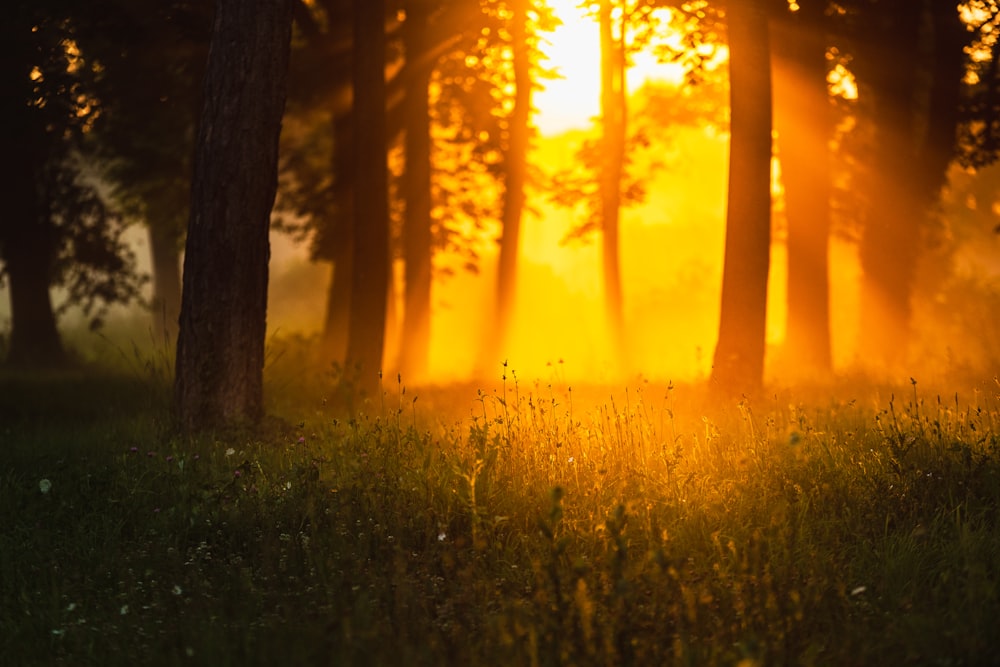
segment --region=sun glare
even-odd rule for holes
[[[561,23],[546,39],[543,49],[547,57],[546,67],[554,70],[558,78],[544,82],[544,89],[534,94],[534,105],[538,112],[535,117],[535,123],[543,135],[552,135],[572,129],[584,129],[599,114],[600,94],[600,64],[599,31],[596,19],[579,6],[579,0],[549,0],[549,4]],[[683,76],[682,66],[675,64],[659,62],[652,52],[644,51],[633,55],[627,76],[629,92],[633,92],[650,80],[680,81]]]

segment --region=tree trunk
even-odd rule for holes
[[[11,309],[12,328],[7,360],[9,366],[33,368],[64,366],[68,360],[59,335],[50,294],[52,246],[50,232],[37,219],[26,224],[21,223],[21,229],[12,235],[6,235],[2,242],[4,252]],[[29,196],[33,198],[34,186],[32,182]],[[9,206],[12,200],[5,199]]]
[[[331,364],[343,372],[346,361],[348,332],[351,313],[351,287],[354,253],[353,240],[356,143],[353,138],[354,128],[353,113],[335,115],[333,124],[334,146],[331,168],[334,180],[334,206],[331,212],[330,226],[323,228],[324,257],[329,257],[334,264],[328,294],[325,322],[320,344],[320,353],[323,364]]]
[[[163,225],[152,222],[148,228],[153,281],[153,291],[152,310],[154,338],[166,343],[176,341],[181,302],[181,279],[179,246],[177,237]]]
[[[186,248],[175,388],[176,416],[184,432],[258,422],[263,412],[262,381],[266,324],[270,214],[276,193],[278,141],[285,101],[291,32],[291,0],[217,0],[205,84],[205,95],[194,165],[191,208]]]
[[[405,202],[404,239],[404,256],[405,264],[403,325],[401,347],[401,369],[403,376],[411,381],[420,381],[425,377],[428,369],[431,315],[432,271],[431,166],[430,110],[428,90],[432,71],[432,63],[422,62],[420,58],[426,49],[425,38],[427,16],[422,2],[409,2],[407,8],[407,18],[403,29],[407,62],[406,67],[405,173],[402,188]]]
[[[731,137],[725,249],[719,335],[711,379],[716,389],[733,394],[755,391],[762,385],[765,349],[767,292],[770,246],[770,166],[772,150],[771,91],[768,21],[764,9],[756,4],[747,2],[729,2],[727,6],[727,27],[729,35],[730,66]]]
[[[359,392],[374,396],[378,390],[384,352],[389,271],[389,224],[385,84],[385,0],[373,0],[355,4],[354,104],[353,111],[357,151],[354,204],[354,254],[352,278],[351,314],[349,326],[347,357],[347,373],[357,375]]]
[[[4,93],[0,100],[4,122],[0,124],[0,144],[5,152],[0,164],[0,200],[4,204],[0,216],[0,259],[5,270],[11,308],[11,335],[6,360],[10,365],[26,367],[57,366],[66,363],[67,359],[58,331],[49,290],[56,250],[56,232],[45,214],[39,194],[40,161],[47,152],[45,122],[38,109],[25,103],[33,96],[29,75],[39,55],[24,17],[9,17],[0,39],[0,88]]]
[[[495,325],[487,343],[487,352],[483,365],[488,373],[499,369],[506,360],[510,334],[516,305],[517,273],[527,171],[527,154],[530,142],[531,72],[527,40],[529,0],[512,0],[509,21],[513,58],[514,102],[507,124],[507,144],[504,160],[504,196],[502,204],[502,225],[497,272]]]
[[[601,106],[603,133],[602,140],[601,201],[602,249],[602,264],[606,318],[612,349],[621,369],[625,370],[626,350],[624,340],[624,325],[620,259],[620,230],[621,184],[624,168],[626,128],[626,103],[624,36],[624,17],[622,21],[622,34],[620,40],[614,37],[612,27],[612,0],[601,0],[599,11],[599,22],[601,53]]]
[[[875,19],[866,43],[870,45],[860,58],[859,83],[863,86],[858,100],[867,101],[874,145],[864,180],[868,204],[860,246],[862,273],[859,351],[865,365],[876,370],[894,370],[904,362],[910,339],[911,296],[920,244],[921,219],[924,215],[923,196],[914,192],[910,180],[917,157],[916,111],[919,64],[911,47],[920,39],[919,12],[898,2],[894,8],[887,5]]]
[[[825,41],[820,28],[823,3],[814,3],[772,23],[775,114],[782,179],[784,184],[787,227],[787,324],[784,357],[786,371],[802,376],[827,375],[831,370],[831,338],[829,304],[829,247],[831,216],[830,204],[831,182],[829,142],[833,130],[828,90]],[[811,16],[809,6],[817,10]]]

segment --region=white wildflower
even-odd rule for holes
[[[226,457],[230,457],[234,455],[235,453],[235,449],[231,447],[225,451],[225,455]]]
[[[42,494],[47,494],[51,490],[52,484],[50,480],[46,478],[44,478],[39,481],[39,489]]]

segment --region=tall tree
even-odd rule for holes
[[[602,249],[602,265],[607,326],[611,335],[611,345],[620,360],[625,355],[623,302],[620,259],[620,214],[622,203],[622,180],[624,175],[627,127],[626,77],[627,63],[625,40],[626,13],[623,6],[618,37],[614,33],[612,0],[600,0],[598,14],[601,55],[601,90],[602,154],[600,178]]]
[[[955,154],[961,90],[969,31],[963,25],[956,7],[947,3],[925,3],[915,7],[911,3],[899,1],[863,4],[860,14],[862,25],[855,60],[859,83],[862,120],[868,125],[871,139],[863,187],[866,203],[860,248],[862,275],[860,346],[863,362],[878,369],[894,369],[905,361],[911,334],[912,300],[916,284],[917,262],[923,250],[924,235],[946,179],[947,168]]]
[[[256,422],[264,414],[262,381],[266,324],[270,215],[277,185],[278,141],[285,102],[291,34],[292,8],[290,0],[217,0],[205,80],[205,97],[198,134],[185,261],[175,386],[175,408],[180,427],[186,431]]]
[[[405,210],[403,230],[404,278],[404,303],[401,354],[401,372],[410,380],[423,378],[427,374],[430,341],[433,240],[432,236],[431,193],[431,120],[429,90],[434,60],[424,56],[427,50],[428,8],[423,0],[411,0],[407,4],[404,30],[405,68],[405,169],[402,187]]]
[[[357,145],[353,213],[353,242],[354,252],[351,283],[350,320],[347,346],[347,371],[357,374],[358,389],[371,395],[377,391],[384,353],[387,299],[390,271],[389,256],[389,209],[386,122],[386,93],[385,76],[386,48],[385,31],[386,9],[384,0],[373,0],[354,4],[354,54],[353,95],[354,140]]]
[[[68,360],[59,336],[50,288],[57,285],[67,288],[67,305],[79,305],[97,326],[106,304],[137,299],[141,282],[135,270],[135,257],[122,240],[123,220],[111,209],[85,171],[86,137],[100,120],[96,83],[103,67],[81,48],[81,38],[94,34],[93,25],[106,8],[99,5],[82,7],[54,2],[15,2],[5,10],[0,37],[0,134],[7,156],[0,164],[0,192],[6,208],[0,220],[0,258],[10,295],[12,327],[6,362],[23,366],[60,365]]]
[[[507,119],[506,140],[502,175],[503,191],[500,244],[498,261],[495,324],[492,334],[492,369],[504,359],[514,312],[517,285],[516,280],[522,218],[526,199],[527,157],[529,147],[532,86],[531,56],[528,41],[528,20],[529,0],[512,0],[509,9],[509,29],[513,68],[512,75],[514,91],[513,106]]]
[[[770,167],[772,152],[772,119],[769,30],[767,12],[760,2],[753,0],[731,0],[725,4],[730,55],[730,87],[731,129],[725,250],[719,334],[711,378],[713,385],[723,392],[734,393],[756,390],[762,384],[765,350],[767,287],[769,270],[771,197],[770,192]]]
[[[831,104],[827,83],[826,41],[823,26],[826,3],[813,0],[794,11],[778,11],[772,23],[772,61],[774,73],[774,112],[782,179],[784,185],[787,228],[787,325],[784,355],[788,371],[804,376],[828,373],[831,369],[831,340],[829,299],[829,243],[831,227],[830,191],[831,175],[829,142],[833,131]]]

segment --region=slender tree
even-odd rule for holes
[[[285,102],[292,16],[290,0],[217,0],[205,81],[205,96],[196,149],[186,253],[175,384],[175,408],[180,427],[186,431],[256,422],[263,414],[262,381],[266,324],[270,214],[276,192],[278,141]]]
[[[378,389],[384,354],[387,298],[389,283],[389,215],[386,124],[385,45],[385,0],[357,2],[354,9],[354,41],[353,116],[355,125],[356,159],[353,216],[353,242],[354,252],[351,282],[351,311],[347,347],[347,372],[357,374],[358,389],[371,395]]]
[[[402,187],[405,210],[403,230],[404,276],[404,305],[401,354],[401,372],[410,380],[423,378],[427,373],[430,341],[432,269],[433,248],[431,205],[431,124],[429,89],[434,61],[425,57],[427,46],[428,9],[422,0],[412,0],[407,3],[406,20],[403,29],[406,60],[405,83],[405,171]]]
[[[831,339],[829,297],[829,245],[831,226],[831,175],[829,143],[833,129],[831,103],[827,85],[826,41],[823,29],[825,2],[805,2],[796,12],[778,11],[772,23],[772,62],[774,73],[775,124],[778,136],[778,150],[785,193],[785,211],[787,223],[787,325],[784,355],[788,372],[803,376],[828,373],[831,369]]]
[[[763,383],[767,289],[770,249],[770,166],[772,151],[772,123],[769,30],[767,13],[758,1],[731,0],[725,4],[730,54],[730,78],[731,138],[725,250],[719,337],[715,353],[711,381],[716,388],[727,393],[753,391]]]
[[[601,207],[600,214],[602,237],[602,264],[607,327],[610,331],[612,348],[620,360],[625,356],[623,302],[620,259],[620,214],[622,203],[622,180],[624,175],[627,127],[626,75],[627,61],[624,39],[626,20],[624,10],[620,21],[619,35],[615,37],[612,13],[612,0],[600,0],[598,14],[601,55],[601,97],[602,147],[600,182]]]
[[[502,202],[500,243],[497,276],[497,287],[495,319],[496,325],[492,333],[493,339],[490,343],[492,351],[489,368],[494,368],[506,358],[506,349],[515,308],[517,284],[516,279],[522,219],[526,197],[527,159],[530,137],[531,98],[533,85],[528,37],[528,20],[529,0],[511,0],[509,17],[510,46],[512,54],[514,96],[512,109],[507,120],[506,141],[502,175],[504,192]]]

